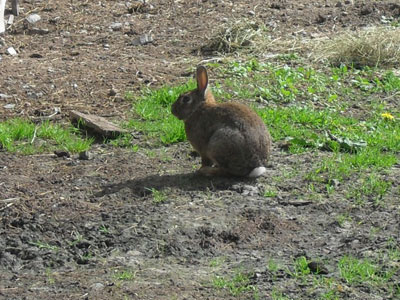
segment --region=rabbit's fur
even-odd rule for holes
[[[217,103],[211,91],[208,87],[208,76],[205,67],[199,66],[196,73],[197,89],[180,95],[172,106],[172,113],[179,119],[184,121],[187,138],[194,148],[200,154],[202,161],[202,166],[199,171],[203,175],[210,176],[217,175],[224,176],[228,175],[258,177],[266,171],[265,164],[269,158],[271,147],[271,137],[262,119],[252,110],[243,104],[231,102]]]

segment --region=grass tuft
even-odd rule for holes
[[[88,150],[94,139],[80,138],[77,134],[77,129],[72,127],[64,128],[57,124],[53,124],[47,121],[37,125],[30,121],[18,118],[0,122],[0,147],[10,152],[19,152],[25,154],[31,154],[60,149],[75,153]]]
[[[171,105],[177,99],[180,94],[193,89],[196,88],[196,83],[192,80],[185,84],[175,87],[164,87],[156,90],[146,89],[141,96],[132,100],[133,110],[137,117],[131,120],[127,125],[130,128],[141,131],[154,138],[159,138],[163,144],[170,144],[185,140],[184,123],[171,114]]]
[[[377,66],[394,67],[399,66],[400,58],[400,28],[388,27],[375,27],[353,33],[345,33],[331,40],[322,43],[317,51],[322,57],[326,58],[333,64],[337,66],[343,64],[348,65],[352,65],[357,68],[367,67],[379,67]]]
[[[264,44],[266,43],[259,40],[264,39],[266,35],[261,33],[263,30],[261,26],[254,22],[239,20],[223,25],[221,29],[212,37],[207,41],[207,43],[200,48],[201,53],[205,54],[220,53],[226,54],[236,52],[243,49],[252,47],[256,45]]]

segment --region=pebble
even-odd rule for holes
[[[55,152],[54,150],[54,154],[58,157],[70,157],[70,156],[69,152],[60,150],[56,150]]]
[[[310,271],[316,274],[329,274],[329,272],[327,268],[321,263],[319,262],[312,261],[308,263],[308,268],[309,266]]]
[[[239,184],[236,184],[232,186],[232,189],[236,191],[242,195],[245,196],[252,196],[257,195],[259,194],[259,190],[258,187],[249,185],[243,185],[243,186]]]
[[[11,98],[11,96],[6,94],[0,93],[0,99],[4,99]]]
[[[17,54],[16,50],[12,47],[10,47],[7,49],[7,53],[12,56],[16,56]]]
[[[93,156],[91,152],[87,151],[83,151],[79,153],[79,159],[82,160],[89,160],[93,158]]]
[[[110,27],[113,31],[118,31],[122,29],[122,26],[123,24],[119,22],[115,22],[111,24]]]
[[[31,14],[25,19],[31,24],[33,24],[41,20],[41,19],[40,15],[36,14]]]
[[[13,109],[15,106],[15,104],[7,104],[3,106],[5,109]]]
[[[100,291],[98,290],[103,290],[105,286],[104,284],[100,283],[95,283],[91,285],[90,288],[91,290]]]
[[[116,95],[117,93],[117,91],[115,89],[111,88],[108,93],[108,97],[109,95],[111,97]]]
[[[133,40],[131,44],[135,46],[140,45],[144,45],[153,42],[153,37],[149,34],[144,34]]]

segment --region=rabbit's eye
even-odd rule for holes
[[[190,101],[190,97],[189,96],[185,96],[182,98],[182,102],[185,104],[189,103]]]

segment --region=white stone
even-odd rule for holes
[[[12,56],[16,56],[17,54],[16,50],[12,47],[10,47],[7,49],[7,53]]]
[[[33,24],[41,20],[41,19],[40,15],[36,14],[31,14],[25,19],[31,24]]]

